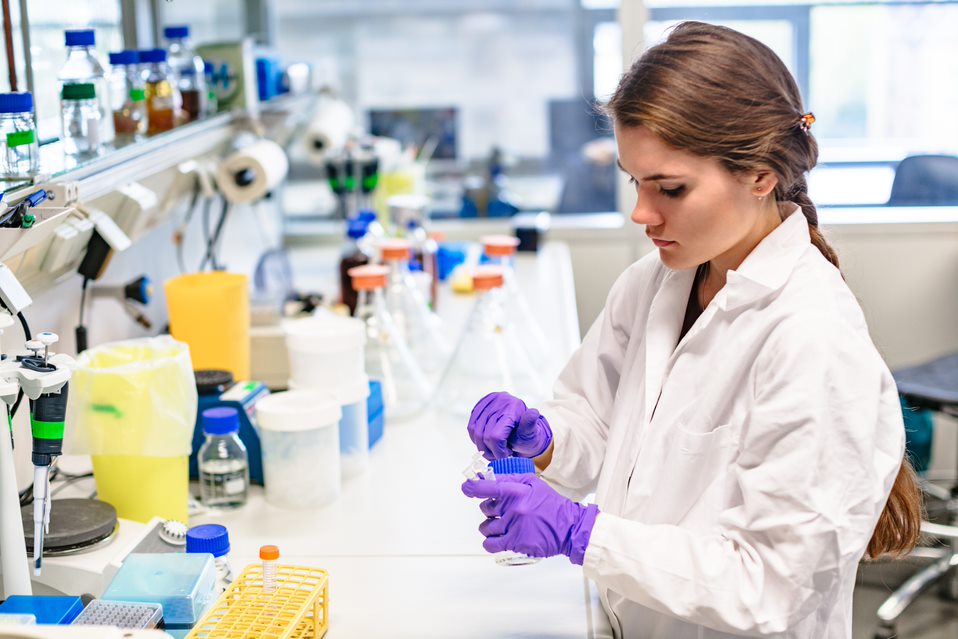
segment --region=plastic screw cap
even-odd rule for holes
[[[261,560],[275,560],[279,559],[280,554],[277,546],[273,545],[265,545],[260,547],[259,554]]]
[[[166,62],[168,57],[167,51],[164,49],[148,49],[139,51],[140,61],[146,63],[159,63]]]
[[[473,274],[473,287],[477,290],[488,290],[501,287],[504,281],[503,270],[499,267],[478,267]]]
[[[353,287],[357,290],[373,290],[385,288],[389,271],[387,267],[380,265],[365,265],[355,267],[348,270],[347,273],[352,280]]]
[[[508,458],[496,459],[489,463],[495,475],[520,474],[535,474],[535,466],[533,460],[529,458],[519,457],[506,457]]]
[[[164,27],[164,37],[169,39],[178,38],[187,38],[190,34],[189,26],[185,25],[172,25]]]
[[[382,259],[385,261],[408,260],[410,256],[410,244],[407,240],[390,238],[391,239],[385,239],[380,242],[380,248],[382,252]]]
[[[216,557],[220,557],[229,553],[230,549],[229,535],[226,527],[218,524],[206,524],[190,528],[186,534],[186,553],[209,553]]]
[[[35,353],[43,349],[44,347],[43,343],[38,340],[34,339],[35,340],[30,340],[26,342],[25,347],[26,349]]]
[[[58,335],[52,332],[42,332],[37,335],[36,339],[40,342],[45,346],[49,346],[57,343],[59,339]]]
[[[0,94],[0,113],[25,113],[32,112],[34,105],[32,93],[28,92],[10,93]]]
[[[92,29],[71,29],[64,32],[66,46],[91,46],[95,45],[95,31]]]
[[[240,426],[239,419],[239,412],[234,408],[222,406],[205,409],[202,413],[202,429],[205,434],[214,435],[226,435],[237,432]]]
[[[109,53],[109,61],[111,65],[124,65],[137,64],[140,60],[139,53],[135,50],[125,50],[118,52],[113,52]]]
[[[483,236],[480,240],[483,245],[485,254],[490,257],[510,256],[515,254],[520,242],[516,237],[504,235]]]

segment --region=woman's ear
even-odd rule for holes
[[[758,170],[753,172],[745,173],[743,181],[746,187],[750,190],[751,194],[757,197],[764,197],[772,193],[778,184],[778,178],[772,170]]]

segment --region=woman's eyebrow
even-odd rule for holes
[[[639,180],[636,178],[639,181],[653,181],[675,179],[679,179],[682,177],[675,175],[655,174]],[[617,159],[616,163],[619,169],[626,174],[631,175],[622,165],[619,159]]]

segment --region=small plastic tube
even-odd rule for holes
[[[263,565],[263,592],[268,594],[275,593],[277,585],[277,561],[279,558],[279,550],[277,546],[271,545],[265,545],[260,548],[259,554]]]

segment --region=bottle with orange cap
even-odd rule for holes
[[[468,415],[477,401],[490,392],[506,391],[528,402],[542,401],[548,397],[548,389],[531,360],[505,308],[504,275],[502,268],[497,266],[480,266],[473,272],[473,287],[477,294],[477,298],[462,335],[444,372],[437,389],[436,405],[456,415]]]
[[[383,264],[390,268],[385,296],[388,310],[404,337],[414,357],[427,374],[438,374],[446,364],[452,349],[445,334],[442,321],[430,308],[424,291],[415,281],[409,267],[412,246],[407,239],[390,238],[379,241]]]
[[[390,268],[383,265],[366,265],[350,269],[348,273],[352,280],[352,286],[358,293],[356,317],[364,321],[366,325],[365,367],[368,376],[381,383],[384,407],[387,418],[399,420],[414,416],[424,409],[432,393],[433,387],[414,357],[386,304],[385,293]]]
[[[259,554],[262,564],[263,585],[262,586],[263,593],[267,594],[271,594],[275,592],[277,587],[278,560],[280,555],[278,547],[274,545],[265,545],[260,547]]]

